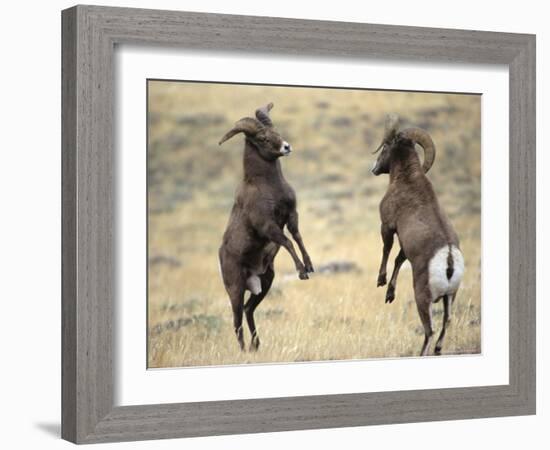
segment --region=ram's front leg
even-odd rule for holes
[[[386,224],[382,223],[381,230],[381,234],[383,242],[383,250],[382,259],[378,275],[377,286],[384,286],[387,281],[387,265],[388,259],[393,243],[394,235],[394,231],[387,226]]]
[[[392,275],[389,282],[386,294],[386,303],[391,303],[395,298],[395,292],[397,279],[400,269],[402,265],[407,259],[402,249],[401,248],[398,254],[395,259],[394,267]]]
[[[293,238],[296,242],[301,252],[306,272],[310,273],[315,272],[309,255],[306,249],[301,236],[299,229],[298,222],[299,224],[298,214],[295,209],[290,215],[288,220],[287,227]]]
[[[282,229],[273,221],[272,220],[263,223],[259,230],[261,235],[262,235],[273,242],[285,248],[293,259],[296,269],[299,274],[299,278],[303,280],[309,279],[306,268],[298,256],[291,241],[285,235]]]

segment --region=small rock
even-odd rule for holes
[[[172,267],[177,267],[181,266],[181,262],[176,258],[171,256],[163,255],[156,255],[149,258],[149,264],[152,265],[165,264]]]
[[[357,273],[362,271],[355,262],[349,261],[333,261],[319,266],[315,269],[318,273],[327,274],[348,273],[353,272]]]

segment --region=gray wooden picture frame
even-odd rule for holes
[[[535,39],[534,35],[227,15],[89,6],[76,6],[62,12],[62,404],[62,438],[78,443],[86,443],[357,426],[380,424],[535,414],[535,365]],[[509,69],[510,208],[509,349],[509,385],[406,391],[132,406],[114,406],[113,384],[114,236],[114,148],[113,128],[114,76],[113,53],[116,44],[138,44],[180,47],[190,49],[301,55],[337,58],[381,58],[482,64],[506,64]]]

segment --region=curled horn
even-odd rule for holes
[[[423,166],[424,173],[428,172],[434,162],[436,153],[435,148],[433,141],[430,136],[425,130],[418,128],[410,128],[403,130],[400,134],[404,137],[412,140],[423,148],[424,154],[424,159]]]
[[[269,112],[273,107],[274,105],[271,101],[270,103],[263,107],[257,109],[255,113],[256,117],[262,124],[266,126],[270,127],[274,126],[269,116]]]
[[[236,123],[232,129],[225,134],[219,142],[219,145],[222,145],[223,143],[237,134],[243,132],[244,134],[253,136],[261,129],[261,124],[256,120],[252,118],[243,118]]]
[[[399,124],[399,119],[398,115],[391,113],[386,116],[385,124],[385,128],[383,140],[379,146],[373,153],[374,154],[381,150],[385,144],[389,144],[396,136]]]

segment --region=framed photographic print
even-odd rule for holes
[[[481,204],[481,94],[430,93],[288,86],[250,85],[162,80],[148,80],[148,186],[148,368],[212,365],[361,359],[410,356],[418,354],[424,332],[415,303],[410,262],[402,266],[400,297],[408,300],[404,308],[373,308],[371,287],[385,283],[377,280],[381,243],[378,207],[388,183],[384,176],[377,180],[371,172],[376,134],[382,135],[386,111],[400,111],[400,120],[419,124],[438,144],[436,172],[430,177],[441,202],[453,208],[447,212],[456,227],[464,255],[451,251],[454,276],[447,283],[460,283],[462,302],[455,302],[458,325],[445,354],[481,354]],[[280,219],[296,236],[299,268],[286,248],[255,233],[263,227],[272,204],[285,203],[292,194],[295,204]],[[428,187],[406,182],[403,186],[416,191],[407,202],[417,200],[431,241],[437,240],[437,233],[449,233],[444,242],[420,249],[430,259],[442,245],[448,258],[448,241],[455,228],[443,228],[428,209],[437,208],[435,201],[419,200]],[[241,123],[253,125],[235,134],[232,119],[257,111],[267,124],[251,119]],[[387,290],[387,304],[396,297],[397,270]],[[273,160],[269,144],[259,143],[258,132],[275,141]],[[264,116],[265,106],[254,105],[267,97],[275,107]],[[232,140],[219,148],[216,136],[222,137],[228,130]],[[260,352],[260,327],[269,341]],[[413,229],[415,244],[422,240],[423,229]],[[434,321],[444,313],[444,304],[433,310]],[[406,219],[399,240],[406,239],[406,224],[416,219]],[[449,297],[459,290],[449,285]],[[397,178],[397,162],[391,176]],[[245,140],[233,138],[244,132]],[[257,221],[254,231],[246,231]],[[466,273],[462,266],[474,268]]]
[[[66,440],[83,443],[247,433],[528,414],[535,413],[535,37],[530,35],[86,6],[63,10],[63,402],[62,435]]]

